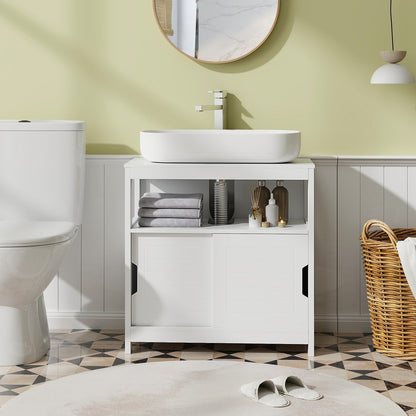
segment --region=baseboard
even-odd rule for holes
[[[47,315],[50,329],[124,329],[124,313],[91,313],[83,312],[79,313],[65,312],[49,312]],[[341,315],[338,317],[335,315],[315,315],[315,332],[337,332],[352,333],[371,332],[370,320],[368,315]]]
[[[338,320],[338,331],[342,333],[359,333],[363,332],[366,333],[371,333],[371,328],[370,319],[369,315],[339,315]]]
[[[77,313],[69,312],[49,312],[47,313],[49,328],[52,329],[110,329],[124,330],[124,313],[99,313],[76,312]]]
[[[364,332],[367,333],[371,332],[370,316],[366,315],[339,315],[337,318],[337,315],[315,315],[315,332],[330,332],[353,333],[360,333]]]
[[[337,332],[337,316],[335,315],[315,315],[315,332]]]

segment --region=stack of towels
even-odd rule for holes
[[[200,227],[202,220],[202,206],[203,194],[185,194],[163,193],[146,193],[139,199],[139,225],[142,227]]]

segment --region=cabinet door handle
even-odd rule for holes
[[[138,286],[138,279],[137,281],[138,276],[138,272],[137,265],[133,263],[131,263],[131,295],[133,295],[137,292]]]
[[[306,297],[308,297],[308,265],[307,265],[302,268],[302,294]]]

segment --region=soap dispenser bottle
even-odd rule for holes
[[[266,218],[267,220],[270,224],[270,226],[276,226],[278,225],[279,217],[279,208],[276,204],[274,197],[272,195],[267,206],[265,207],[266,213]]]
[[[259,192],[260,196],[259,197],[259,203],[258,201],[259,210],[262,216],[262,222],[266,221],[266,217],[265,208],[270,198],[270,191],[265,185],[265,181],[261,180],[258,181],[258,186],[255,191]]]
[[[273,189],[272,193],[275,200],[279,208],[279,221],[282,220],[286,223],[288,222],[288,218],[289,214],[288,210],[289,206],[289,198],[288,191],[283,185],[283,181],[277,181],[277,186]]]

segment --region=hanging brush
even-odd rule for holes
[[[249,188],[249,192],[252,208],[252,212],[254,217],[256,217],[257,212],[259,208],[259,204],[260,196],[261,191],[259,187],[254,188],[254,186],[252,184],[248,186]]]

